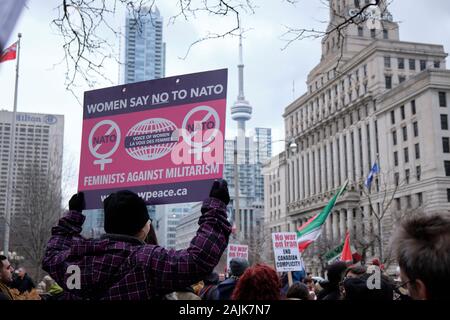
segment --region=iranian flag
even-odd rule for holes
[[[323,210],[319,213],[313,217],[304,224],[298,228],[297,233],[297,240],[300,252],[302,252],[321,235],[322,231],[322,227],[326,220],[329,215],[334,207],[337,200],[345,190],[347,186],[348,182],[347,180],[335,196],[334,196]]]

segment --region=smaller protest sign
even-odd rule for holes
[[[227,270],[229,270],[230,261],[234,258],[241,258],[247,260],[248,260],[248,247],[247,245],[229,244],[227,251]]]
[[[273,233],[272,236],[273,245],[275,261],[275,264],[277,272],[281,272],[300,271],[304,269],[304,265],[301,257],[297,243],[297,237],[296,233]]]

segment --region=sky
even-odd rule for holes
[[[282,36],[287,27],[325,29],[329,13],[320,0],[299,0],[294,6],[283,0],[255,0],[256,10],[242,16],[243,27],[246,31],[244,36],[245,96],[253,107],[253,115],[246,128],[271,127],[274,141],[284,139],[284,125],[282,114],[287,106],[306,91],[306,79],[310,70],[319,63],[321,52],[320,40],[305,40],[294,42],[287,49],[282,50],[286,43]],[[55,8],[63,1],[59,0],[29,0],[8,43],[13,43],[18,32],[22,33],[20,64],[18,111],[65,115],[64,150],[64,163],[68,170],[75,173],[66,184],[69,194],[76,192],[77,172],[79,164],[82,122],[82,107],[73,94],[65,90],[65,64],[56,64],[63,58],[62,41],[50,23],[58,14]],[[210,32],[220,32],[233,25],[233,17],[221,18],[199,14],[196,18],[179,19],[174,23],[169,23],[169,18],[177,12],[175,0],[156,1],[164,20],[163,38],[166,43],[166,76],[171,76],[223,68],[229,68],[226,136],[231,139],[236,133],[236,123],[231,120],[229,110],[237,96],[238,37],[204,41],[193,47],[185,59],[180,58],[185,56],[190,44]],[[450,0],[394,0],[390,8],[395,20],[400,23],[400,36],[403,41],[437,44],[443,45],[447,53],[450,49]],[[0,109],[13,110],[15,62],[0,63]],[[118,84],[119,65],[111,61],[106,66],[105,72],[114,84]],[[83,92],[90,88],[80,82],[74,90],[76,96],[82,101]],[[111,20],[119,28],[124,22],[124,13],[120,10]],[[284,143],[273,143],[274,152],[280,152]],[[98,82],[95,89],[110,86],[109,82]],[[118,48],[118,41],[111,41]]]

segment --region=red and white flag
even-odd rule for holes
[[[17,42],[16,42],[10,46],[0,53],[0,63],[10,60],[12,60],[16,59],[17,47]]]

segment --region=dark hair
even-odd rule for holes
[[[450,299],[450,292],[448,288],[448,284],[450,280],[450,217],[444,213],[440,215],[422,216],[414,217],[404,222],[397,232],[395,238],[397,259],[400,267],[414,286],[415,280],[421,280],[425,285],[429,299]]]
[[[350,267],[346,270],[344,275],[346,276],[351,272],[359,276],[360,276],[366,273],[367,272],[367,268],[363,266],[354,266]]]
[[[247,269],[239,279],[233,292],[232,296],[232,300],[261,300],[263,301],[280,300],[280,294],[281,282],[275,270],[269,266],[262,264],[256,264],[256,265]]]
[[[8,259],[7,258],[7,257],[3,255],[0,255],[0,264],[3,269],[3,261]]]
[[[306,285],[302,283],[298,282],[295,282],[288,290],[286,296],[286,298],[295,298],[303,300],[309,300],[309,291]]]
[[[327,274],[328,282],[329,280],[331,286],[336,286],[340,283],[347,268],[347,264],[344,262],[335,262],[327,267]]]
[[[345,291],[344,300],[362,300],[369,301],[367,300],[386,301],[393,301],[393,292],[394,288],[390,282],[388,278],[380,274],[380,289],[370,289],[368,285],[371,275],[366,273],[356,278],[348,278],[344,280],[343,284]]]
[[[314,280],[311,278],[307,278],[309,277],[305,278],[303,281],[305,284],[312,283],[310,282],[314,283]]]

